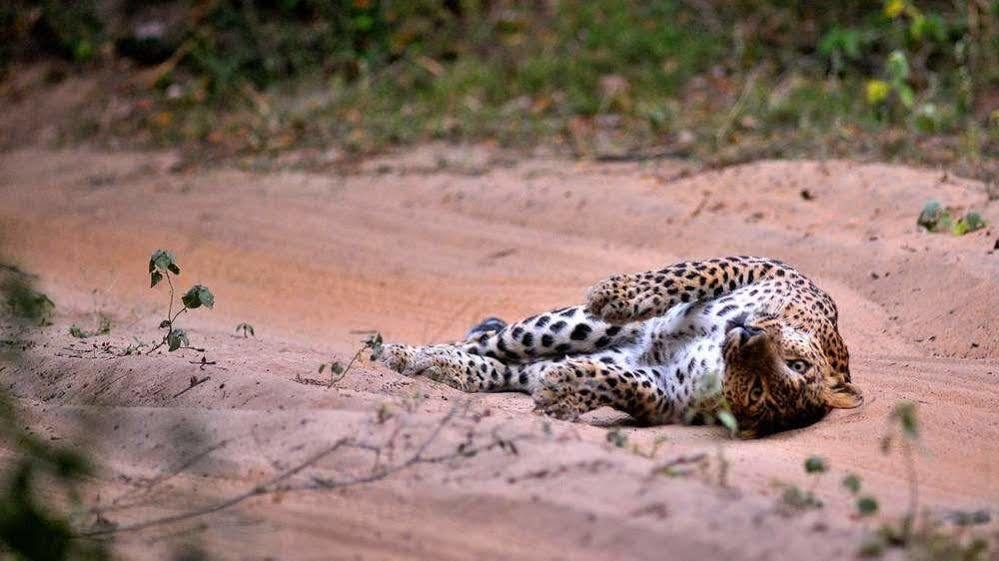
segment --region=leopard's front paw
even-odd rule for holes
[[[578,385],[574,377],[556,374],[555,376],[547,376],[542,385],[533,392],[532,397],[535,403],[534,411],[561,420],[575,421],[583,413],[588,411],[578,390]]]
[[[587,293],[587,311],[594,316],[612,324],[622,324],[645,319],[650,315],[651,310],[644,309],[641,299],[641,293],[634,286],[633,281],[628,275],[617,275],[604,280],[595,285]]]

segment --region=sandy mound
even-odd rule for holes
[[[923,503],[936,510],[992,508],[999,498],[999,324],[999,258],[994,231],[960,237],[918,233],[913,218],[926,199],[980,211],[990,223],[999,223],[999,203],[987,203],[983,185],[932,171],[845,162],[763,162],[692,175],[679,163],[597,164],[539,160],[499,164],[480,155],[430,149],[368,163],[351,174],[257,173],[233,170],[175,171],[170,155],[24,151],[0,155],[0,232],[11,260],[35,274],[58,307],[54,326],[30,335],[2,325],[4,341],[28,347],[23,362],[0,373],[30,415],[32,429],[55,438],[80,439],[83,418],[103,466],[90,498],[119,527],[216,504],[262,484],[267,492],[216,513],[118,535],[122,552],[151,557],[193,542],[223,558],[380,559],[661,559],[667,550],[677,558],[841,558],[853,556],[863,528],[848,520],[849,498],[838,486],[845,471],[859,473],[890,514],[901,511],[906,493],[902,464],[878,451],[887,413],[899,399],[918,401],[927,451],[918,464]],[[388,340],[417,343],[452,339],[487,314],[512,318],[579,301],[587,286],[610,273],[654,268],[681,259],[740,253],[771,255],[794,264],[828,290],[839,303],[843,334],[851,350],[853,375],[868,397],[863,409],[835,413],[816,426],[757,441],[733,442],[711,427],[634,428],[614,412],[597,411],[575,425],[534,417],[527,395],[467,395],[423,378],[410,379],[362,362],[332,389],[295,382],[296,377],[316,378],[321,361],[352,355],[363,330],[380,330]],[[182,285],[203,282],[217,293],[217,307],[182,319],[212,365],[200,367],[200,352],[118,357],[135,337],[151,341],[165,304],[165,290],[149,290],[145,265],[153,248],[172,248],[183,268]],[[826,457],[834,469],[818,486],[827,508],[789,517],[782,512],[773,480],[804,484],[801,462],[812,453]],[[67,335],[69,325],[92,322],[95,311],[114,317],[112,336],[79,340]],[[664,477],[658,468],[684,457],[688,475]],[[257,339],[232,334],[239,321],[255,325]],[[627,437],[625,450],[607,441],[609,429]],[[720,486],[719,446],[730,467]]]

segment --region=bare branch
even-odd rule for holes
[[[471,405],[467,401],[453,407],[436,425],[427,437],[423,439],[417,449],[402,462],[387,466],[380,464],[383,449],[394,449],[397,437],[402,433],[401,427],[394,430],[388,440],[379,445],[356,441],[351,438],[342,438],[268,480],[244,492],[202,508],[127,525],[94,528],[77,534],[80,538],[97,538],[125,532],[133,532],[189,520],[228,509],[256,496],[289,491],[324,490],[368,483],[383,479],[418,464],[437,463],[455,459],[471,457],[483,452],[498,448],[516,455],[517,451],[514,442],[527,438],[531,435],[523,434],[508,438],[500,437],[495,429],[491,432],[492,440],[480,446],[471,446],[477,434],[469,431],[468,437],[454,452],[435,456],[427,455],[427,451],[438,439],[443,430],[452,424],[456,418],[465,414]],[[369,472],[360,476],[338,479],[310,478],[308,483],[301,485],[288,485],[284,483],[342,448],[364,450],[375,454],[375,461]],[[180,469],[190,465],[209,452],[205,452],[186,462]],[[153,486],[175,475],[177,471],[167,477],[154,481]]]

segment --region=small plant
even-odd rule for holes
[[[623,448],[627,446],[628,442],[628,437],[619,429],[614,428],[606,433],[606,441],[618,448]]]
[[[168,345],[168,351],[174,351],[181,348],[190,348],[201,352],[205,350],[191,346],[185,330],[174,327],[179,316],[187,311],[199,308],[203,306],[212,309],[214,305],[214,296],[208,288],[201,284],[197,284],[190,288],[181,298],[182,307],[175,313],[173,312],[175,295],[175,290],[171,275],[180,275],[180,270],[172,253],[164,250],[157,250],[151,256],[149,262],[149,271],[152,288],[165,279],[169,285],[170,297],[166,319],[160,322],[159,328],[165,330],[163,338],[147,352],[151,353],[164,345]]]
[[[255,337],[254,327],[250,324],[243,322],[237,325],[235,330],[237,334],[241,333],[244,338],[251,336]]]
[[[803,464],[804,471],[812,478],[808,489],[802,489],[795,485],[784,485],[784,491],[781,497],[783,503],[787,506],[797,510],[824,507],[823,502],[815,496],[815,491],[823,474],[828,471],[828,465],[822,457],[816,456],[809,456]]]
[[[694,405],[687,410],[684,415],[684,422],[688,424],[692,423],[696,420],[701,420],[706,424],[719,424],[727,428],[731,437],[739,434],[738,424],[722,392],[722,377],[716,373],[711,373],[701,379],[694,391],[692,402]]]
[[[327,367],[330,371],[330,379],[326,388],[331,388],[345,377],[349,370],[360,357],[363,352],[367,349],[371,350],[370,360],[375,360],[381,355],[383,348],[383,339],[381,333],[375,332],[362,341],[362,347],[357,350],[345,367],[340,361],[332,361],[329,363],[324,363],[319,366],[318,372],[322,374]]]
[[[909,489],[909,502],[907,512],[903,519],[901,534],[905,542],[911,536],[918,512],[919,498],[918,479],[915,467],[914,448],[920,444],[919,426],[915,402],[905,401],[896,405],[889,417],[889,427],[881,441],[881,448],[883,453],[888,454],[897,445],[900,449],[904,460]]]
[[[98,326],[94,331],[85,330],[74,324],[70,327],[69,332],[71,336],[82,339],[102,335],[106,335],[110,334],[111,328],[111,318],[104,314],[100,314]]]
[[[862,485],[861,478],[855,474],[851,473],[844,477],[842,484],[855,499],[856,514],[860,517],[868,517],[878,512],[879,508],[878,501],[873,497],[869,495],[861,495]]]
[[[955,235],[960,236],[985,228],[987,224],[977,212],[969,212],[955,220],[949,210],[943,207],[936,200],[930,200],[923,207],[917,220],[919,226],[931,232],[950,232]]]

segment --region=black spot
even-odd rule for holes
[[[526,373],[521,373],[518,379],[520,384],[525,386],[528,382],[528,377]]]
[[[575,314],[576,310],[575,308],[568,308],[558,313],[560,317],[571,317]]]
[[[522,345],[526,347],[530,347],[533,343],[533,334],[528,332],[523,334],[521,341]]]
[[[613,358],[611,357],[602,357],[598,360],[603,363],[612,365],[616,364]]]
[[[562,343],[555,347],[554,351],[557,353],[562,354],[568,353],[571,349],[571,345],[567,343]]]
[[[512,336],[515,338],[519,337],[524,333],[524,329],[519,326],[512,329]]]
[[[541,343],[543,347],[551,347],[554,342],[554,338],[548,334],[544,334],[541,338]]]
[[[581,323],[582,324],[577,324],[570,334],[570,339],[580,341],[586,339],[592,331],[592,329],[589,325]]]
[[[479,370],[484,373],[487,372],[487,365],[486,363],[482,363],[479,367]]]
[[[603,336],[596,340],[594,344],[596,348],[602,348],[606,346],[611,342],[610,338],[606,336]]]
[[[723,316],[729,313],[738,309],[737,306],[733,305],[729,305],[725,306],[719,310],[718,309],[717,315],[722,316]]]
[[[536,328],[542,328],[548,324],[550,320],[550,316],[546,315],[541,315],[543,316],[539,317],[535,323]]]
[[[566,327],[567,323],[564,321],[558,321],[550,325],[549,330],[553,333],[557,333]]]

